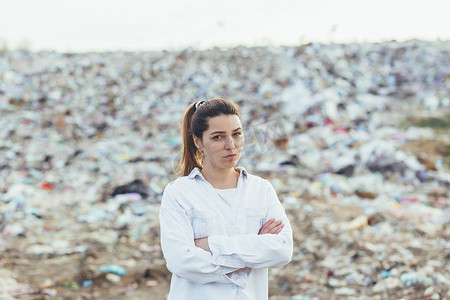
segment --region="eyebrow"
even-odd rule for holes
[[[216,132],[212,132],[210,135],[218,134],[225,133],[225,131],[214,131]],[[234,132],[238,131],[242,129],[241,127],[237,128],[232,131]]]

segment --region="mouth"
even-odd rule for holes
[[[224,158],[233,158],[237,157],[237,154],[231,154],[224,156]]]

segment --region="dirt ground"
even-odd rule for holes
[[[372,282],[365,284],[344,285],[354,288],[358,296],[369,299],[427,299],[425,286],[416,285],[406,289],[399,287],[393,289],[383,288],[375,293],[373,287],[384,279],[379,272],[384,269],[412,270],[427,266],[427,262],[434,261],[436,272],[448,275],[450,252],[444,245],[434,244],[435,240],[450,240],[450,230],[449,225],[434,227],[440,231],[434,237],[432,229],[415,225],[408,220],[397,220],[388,214],[379,217],[377,224],[397,228],[389,237],[374,233],[375,226],[364,225],[346,232],[339,232],[336,227],[359,216],[361,211],[353,206],[348,206],[337,203],[332,204],[311,199],[302,203],[307,209],[300,213],[295,209],[288,209],[288,214],[293,226],[295,248],[292,262],[286,266],[270,271],[270,299],[277,300],[291,299],[292,295],[316,295],[317,299],[351,299],[350,295],[335,295],[337,287],[330,283],[330,278],[342,284],[352,271],[366,272]],[[124,237],[120,238],[120,243],[113,245],[105,245],[91,240],[87,251],[59,256],[52,255],[36,256],[23,254],[26,243],[18,243],[1,257],[1,266],[12,271],[20,282],[28,284],[34,292],[28,289],[21,296],[19,291],[15,296],[20,299],[165,299],[169,289],[170,274],[167,269],[159,247],[155,247],[143,255],[136,250],[143,241],[155,246],[159,244],[158,230],[154,229],[151,237],[143,240],[132,241]],[[128,275],[121,277],[120,282],[114,283],[105,278],[105,274],[95,275],[95,269],[106,263],[111,263],[111,257],[119,264],[127,266]],[[339,262],[333,267],[322,262],[331,254],[342,257]],[[396,248],[409,248],[415,258],[401,256]],[[436,285],[433,289],[441,295],[448,295],[449,287]],[[93,282],[91,286],[83,288],[83,283],[89,277]],[[58,293],[54,296],[45,295],[47,289],[53,289]],[[371,246],[375,244],[385,249],[380,252]],[[409,244],[413,238],[416,242],[414,248]]]

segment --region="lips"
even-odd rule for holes
[[[227,155],[223,158],[232,158],[237,157],[237,154],[230,154],[228,155]]]

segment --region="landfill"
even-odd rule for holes
[[[63,53],[0,50],[0,299],[166,299],[171,279],[160,249],[158,212],[164,187],[176,177],[174,170],[180,157],[180,123],[184,110],[193,101],[222,97],[234,100],[240,107],[246,142],[245,150],[239,163],[250,172],[270,180],[287,212],[294,231],[294,255],[289,265],[268,271],[270,300],[357,299],[450,299],[450,41],[410,41],[350,44],[307,44],[296,46],[239,47],[224,49],[139,52]]]

